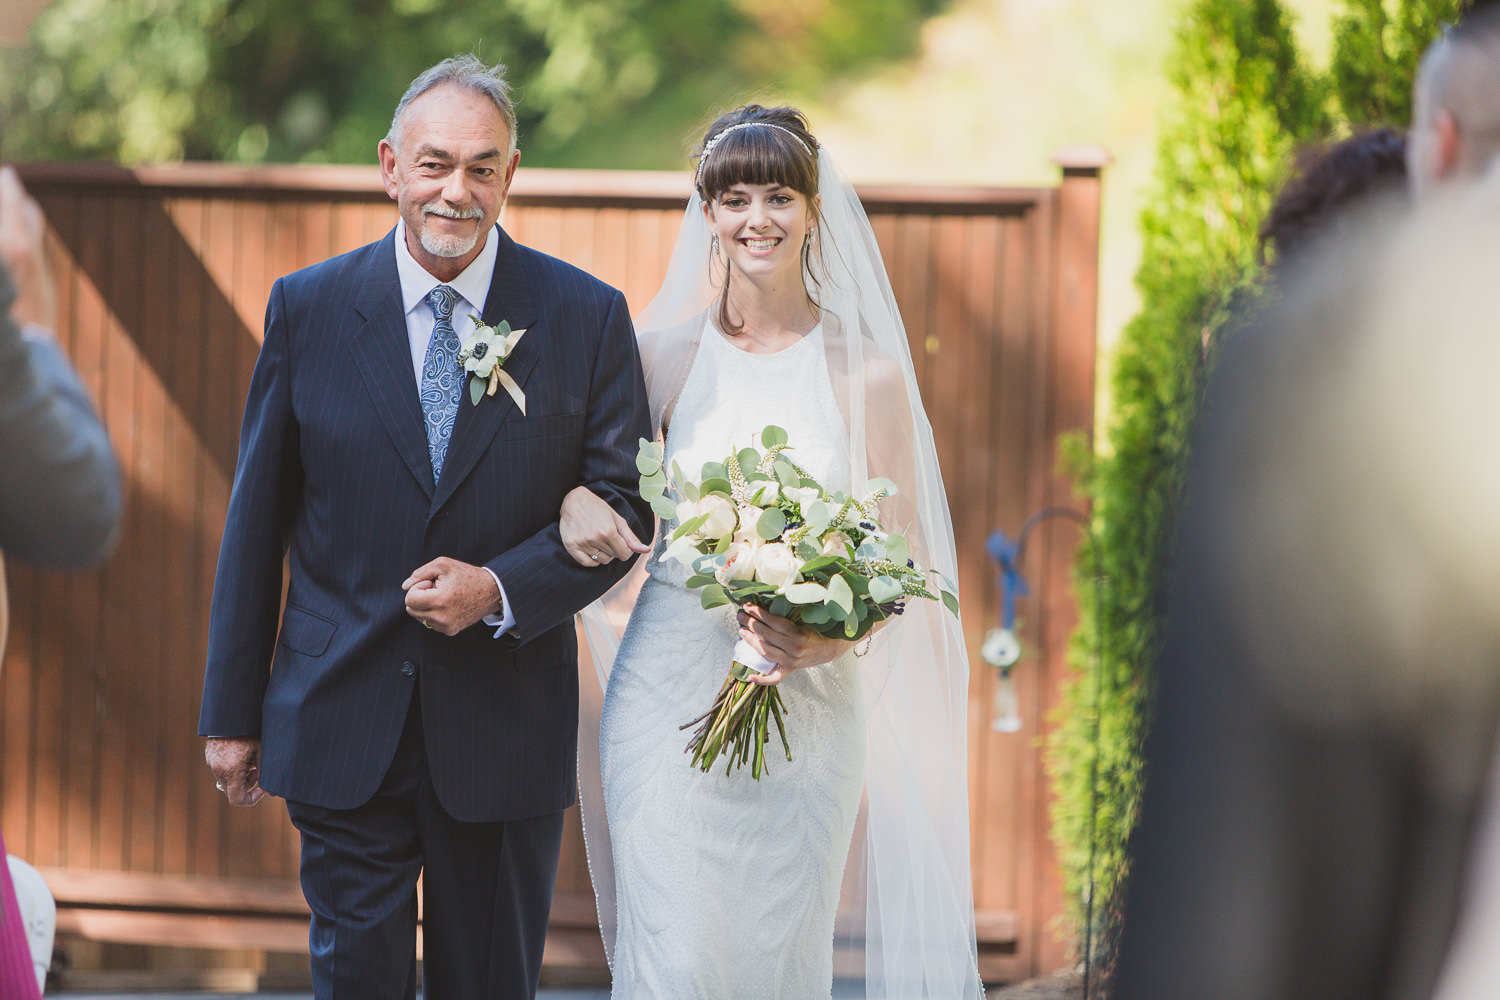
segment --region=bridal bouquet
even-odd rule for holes
[[[706,462],[697,481],[689,480],[675,463],[668,473],[661,444],[641,439],[637,460],[642,494],[662,518],[679,520],[662,558],[677,560],[692,570],[686,585],[700,590],[703,608],[754,604],[824,635],[858,641],[880,622],[901,613],[908,598],[939,599],[956,615],[956,587],[944,577],[916,566],[908,556],[906,538],[885,529],[877,519],[877,503],[897,491],[889,480],[872,480],[859,495],[828,491],[785,455],[790,448],[786,431],[770,425],[759,436],[763,451],[749,446],[719,462]],[[736,644],[728,676],[709,710],[680,728],[697,727],[686,749],[694,765],[707,773],[721,756],[728,757],[725,774],[747,763],[755,780],[764,773],[771,726],[775,728],[788,761],[792,759],[784,722],[786,708],[777,687],[754,684],[750,676],[768,672],[776,666],[741,639]]]

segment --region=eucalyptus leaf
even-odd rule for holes
[[[818,604],[806,608],[802,614],[802,623],[810,626],[827,625],[831,619],[828,606],[823,604]]]
[[[846,567],[840,570],[841,575],[856,596],[865,597],[869,595],[869,580],[870,579],[853,570]]]
[[[828,527],[834,511],[826,501],[819,499],[810,502],[802,506],[802,513],[813,534],[822,534]]]
[[[723,606],[730,603],[728,596],[723,587],[713,584],[703,588],[700,595],[700,602],[703,609],[707,610]]]
[[[676,507],[674,503],[662,494],[654,497],[647,498],[654,512],[663,519],[670,519],[676,517]]]
[[[828,600],[836,604],[846,612],[852,609],[854,602],[854,593],[841,574],[831,578],[827,586]]]
[[[698,575],[693,575],[688,578],[685,585],[690,589],[694,589],[710,585],[717,584],[716,578],[712,576]]]
[[[753,448],[745,448],[738,452],[736,457],[741,469],[743,473],[747,474],[756,468],[761,458],[761,453]]]
[[[778,456],[773,468],[776,478],[784,487],[799,488],[802,484],[801,478],[790,461]]]
[[[888,534],[886,541],[886,547],[887,557],[893,562],[900,564],[906,563],[909,557],[908,544],[904,536],[897,534]]]
[[[835,556],[818,556],[804,563],[801,572],[805,575],[841,566],[841,560]]]
[[[768,449],[787,445],[789,440],[787,433],[784,429],[774,425],[769,425],[762,432],[761,437],[762,445]]]
[[[661,453],[652,454],[643,446],[641,450],[636,457],[636,467],[641,474],[648,475],[662,470],[663,463]],[[659,448],[659,446],[652,443],[653,448]]]
[[[792,604],[805,605],[820,603],[828,599],[828,591],[823,585],[812,582],[805,582],[787,586],[784,591],[786,599]]]
[[[944,604],[953,615],[957,617],[959,613],[959,603],[956,595],[947,590],[941,590],[940,595]]]
[[[704,480],[699,484],[700,498],[712,494],[720,494],[728,498],[732,498],[732,487],[727,479],[719,478],[709,478]]]
[[[895,600],[901,596],[902,590],[901,584],[895,579],[887,575],[881,575],[869,580],[869,597],[878,604],[883,604]]]
[[[764,540],[771,541],[780,537],[786,526],[786,515],[780,510],[774,507],[765,510],[757,521],[756,532]]]
[[[700,498],[700,493],[699,486],[689,481],[685,483],[679,479],[682,492],[686,499],[693,502],[697,502]]]
[[[477,406],[487,387],[487,380],[482,379],[477,376],[471,376],[469,387],[469,393],[471,404]]]
[[[771,593],[778,589],[770,585],[756,581],[740,581],[735,584],[733,591],[735,599],[741,601],[746,598],[761,594]]]
[[[725,465],[719,462],[705,462],[701,467],[700,481],[706,481],[712,479],[727,479],[728,474]]]
[[[886,496],[893,496],[897,494],[898,490],[896,485],[892,480],[882,477],[878,477],[868,481],[865,488],[865,496],[869,496],[882,489],[885,491]]]
[[[767,610],[772,614],[781,617],[786,617],[791,611],[793,606],[783,595],[777,595],[771,602]]]

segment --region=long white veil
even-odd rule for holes
[[[865,791],[845,874],[836,933],[835,967],[842,997],[967,999],[983,997],[977,966],[970,868],[966,736],[968,665],[960,622],[938,602],[914,599],[891,625],[875,635],[860,664],[867,737]],[[828,371],[848,428],[851,483],[882,476],[898,484],[899,494],[882,503],[882,521],[893,530],[905,530],[917,563],[957,580],[954,536],[929,422],[921,403],[907,338],[872,229],[857,196],[826,150],[819,150],[820,233],[810,261],[808,287],[822,308]],[[636,321],[652,410],[657,429],[685,382],[716,295],[709,272],[710,236],[697,193],[690,198],[662,288]],[[600,687],[586,692],[580,725],[580,791],[586,840],[606,952],[613,962],[616,922],[614,877],[598,767],[599,708],[618,641],[618,617],[597,603],[582,616]]]

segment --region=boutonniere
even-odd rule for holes
[[[471,314],[477,326],[465,340],[456,358],[471,375],[469,386],[471,403],[477,405],[482,396],[493,396],[499,386],[503,386],[524,416],[526,411],[525,397],[517,382],[503,368],[527,328],[512,330],[508,321],[502,320],[495,328],[484,324],[480,318]]]

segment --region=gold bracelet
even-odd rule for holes
[[[865,649],[861,651],[858,647],[857,642],[854,648],[854,653],[857,658],[862,657],[869,652],[873,639],[873,631],[866,634],[865,641]]]

